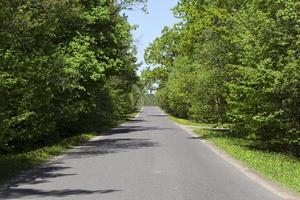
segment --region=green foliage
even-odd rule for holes
[[[143,106],[157,106],[157,100],[155,95],[153,94],[145,94],[143,98]]]
[[[217,127],[217,124],[200,123],[198,122],[186,119],[178,118],[171,115],[170,114],[169,119],[170,119],[176,122],[181,125],[193,127],[209,129],[213,129],[213,128]]]
[[[235,17],[236,27],[232,30],[235,37],[232,43],[239,50],[235,52],[236,62],[229,65],[231,71],[232,79],[227,85],[229,90],[228,101],[230,107],[228,114],[234,123],[234,129],[244,134],[257,137],[266,140],[279,140],[288,143],[293,150],[294,145],[299,145],[299,122],[299,100],[300,82],[298,59],[297,55],[299,52],[297,45],[298,42],[299,20],[296,13],[299,12],[299,4],[293,1],[279,1],[269,2],[257,1],[259,2],[249,4],[247,8],[236,13]],[[286,71],[292,70],[293,76]],[[284,87],[287,83],[291,87]]]
[[[58,134],[65,131],[79,131],[111,122],[130,111],[138,105],[140,93],[138,91],[139,85],[136,73],[137,68],[134,47],[132,46],[131,27],[124,16],[120,13],[122,9],[128,9],[145,1],[118,1],[100,0],[92,1],[44,0],[40,1],[30,0],[15,1],[3,0],[0,4],[0,134],[0,151],[11,151],[25,149],[36,143],[40,142],[52,134]]]
[[[237,135],[267,141],[275,141],[285,145],[278,147],[285,151],[299,151],[300,142],[300,96],[299,49],[300,19],[298,14],[300,10],[300,3],[294,0],[282,1],[257,0],[253,1],[241,0],[232,1],[214,0],[207,1],[181,0],[174,9],[174,14],[183,21],[170,28],[164,28],[161,37],[157,38],[147,49],[145,55],[146,60],[151,67],[143,73],[147,75],[149,84],[158,84],[157,96],[159,105],[168,112],[179,117],[191,119],[202,122],[217,123],[232,123],[232,129]]]

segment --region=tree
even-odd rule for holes
[[[50,137],[63,135],[67,130],[72,132],[87,129],[98,125],[102,126],[106,122],[112,122],[131,110],[137,101],[132,94],[138,80],[136,73],[137,68],[134,48],[132,44],[132,38],[130,32],[133,27],[127,23],[126,17],[121,13],[122,9],[129,9],[143,3],[143,0],[133,1],[90,0],[86,1],[76,0],[72,1],[64,0],[43,0],[39,1],[31,0],[13,1],[5,0],[0,2],[0,93],[1,97],[0,124],[0,151],[20,150],[44,141]]]
[[[178,116],[204,122],[221,123],[227,122],[231,124],[233,132],[238,136],[248,137],[262,140],[267,143],[280,143],[285,149],[296,151],[299,147],[300,130],[299,93],[300,89],[299,56],[299,38],[300,24],[299,15],[300,3],[294,0],[282,1],[257,0],[253,1],[241,0],[230,1],[216,0],[203,1],[189,0],[181,0],[174,9],[174,14],[182,21],[171,28],[164,28],[161,37],[157,38],[148,48],[145,55],[147,61],[152,67],[147,73],[153,74],[160,71],[160,75],[155,75],[159,80],[157,95],[161,106],[170,113]]]

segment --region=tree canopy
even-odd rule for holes
[[[136,74],[137,69],[135,48],[132,44],[132,37],[130,32],[134,27],[129,24],[122,10],[143,7],[145,0],[139,0],[22,0],[18,1],[2,0],[0,4],[0,136],[0,151],[6,151],[21,150],[35,143],[42,143],[50,137],[86,130],[112,122],[133,109],[139,102],[140,89],[138,76]]]
[[[160,106],[170,113],[180,117],[192,119],[197,121],[213,123],[230,123],[233,131],[236,135],[269,141],[286,145],[291,151],[300,146],[300,67],[299,63],[300,9],[300,3],[295,0],[254,0],[250,1],[246,0],[225,1],[221,0],[180,0],[178,4],[174,9],[174,15],[179,18],[180,22],[172,27],[164,29],[161,37],[157,38],[146,50],[145,59],[151,67],[143,72],[144,77],[152,77],[152,82],[158,83],[157,97]]]

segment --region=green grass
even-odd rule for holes
[[[259,172],[267,177],[272,180],[277,182],[283,186],[292,190],[299,193],[300,191],[300,159],[295,157],[289,156],[281,153],[264,150],[260,149],[260,143],[257,141],[250,140],[232,137],[224,133],[198,129],[199,130],[194,131],[201,137],[206,139],[210,141],[236,159],[240,161],[251,168]]]
[[[179,118],[173,116],[169,116],[170,119],[180,124],[188,126],[196,126],[211,127],[211,128],[216,127],[216,124],[211,124],[203,123],[195,122],[190,120]]]
[[[240,161],[248,167],[253,169],[262,174],[266,177],[295,192],[300,193],[300,158],[294,157],[290,155],[282,153],[271,151],[261,147],[265,145],[262,142],[258,141],[239,138],[233,136],[223,131],[215,131],[199,128],[194,132],[202,138],[207,140],[213,143],[218,147],[223,150],[234,158]],[[170,120],[171,119],[180,124],[190,126],[207,126],[214,127],[214,125],[209,125],[200,123],[196,123],[188,120],[181,119],[174,117],[170,116]]]
[[[50,159],[52,157],[60,154],[64,152],[65,150],[81,144],[87,141],[91,138],[95,136],[94,134],[82,134],[75,136],[66,138],[60,141],[55,144],[47,146],[34,150],[26,152],[20,153],[15,153],[0,155],[0,183],[4,182],[10,178],[20,173],[21,171],[26,170],[43,163]]]
[[[84,143],[90,139],[99,134],[81,134],[74,136],[65,138],[60,140],[56,138],[55,142],[51,141],[51,144],[32,150],[25,152],[20,153],[0,154],[0,184],[17,175],[22,171],[27,170],[44,163],[53,157],[61,154],[65,152],[66,150]],[[135,117],[138,112],[138,109],[132,113],[125,116],[121,119],[115,122],[112,126],[117,126],[122,123]],[[103,128],[102,132],[110,130],[113,127],[109,126],[110,127]]]

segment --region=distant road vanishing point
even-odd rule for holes
[[[109,134],[69,151],[63,156],[43,166],[25,173],[1,189],[0,200],[16,199],[43,200],[53,200],[58,199],[67,200],[276,200],[280,198],[253,181],[237,169],[221,158],[210,149],[187,133],[173,122],[156,107],[144,107],[138,117],[112,130]]]

